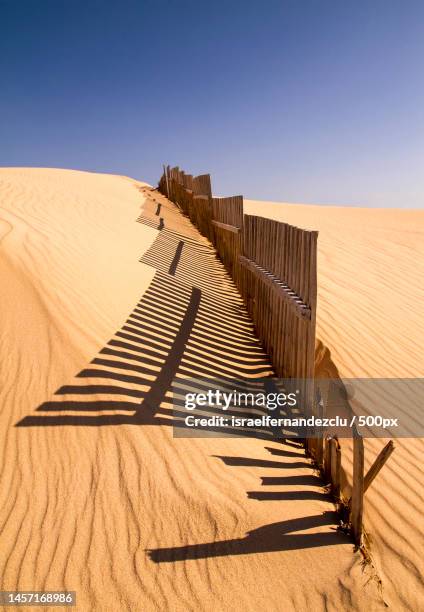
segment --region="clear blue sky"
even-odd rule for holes
[[[124,174],[156,183],[164,161],[195,173],[212,172],[214,192],[221,195],[240,193],[252,198],[375,206],[423,207],[424,200],[424,1],[360,0],[352,2],[315,0],[181,2],[161,0],[0,0],[0,165],[65,167]]]

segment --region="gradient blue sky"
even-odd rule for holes
[[[424,1],[315,1],[311,0],[239,2],[108,0],[0,0],[0,165],[63,167],[124,174],[156,183],[164,161],[195,173],[212,172],[214,192],[223,196],[242,192],[246,197],[290,201],[375,206],[422,207],[424,202]]]

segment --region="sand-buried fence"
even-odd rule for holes
[[[260,338],[272,361],[276,374],[279,378],[310,380],[314,379],[316,302],[317,296],[317,232],[304,230],[285,223],[243,213],[243,196],[219,198],[212,197],[210,174],[206,174],[195,177],[186,174],[178,168],[164,167],[164,173],[159,182],[159,190],[180,207],[190,218],[202,234],[211,240],[218,254],[242,295]],[[310,401],[309,410],[313,411],[313,388],[308,394]]]
[[[315,337],[317,286],[317,232],[304,230],[288,224],[256,216],[243,214],[243,195],[220,198],[212,196],[210,174],[205,174],[194,177],[175,167],[166,166],[159,182],[159,190],[180,207],[202,234],[212,242],[218,254],[239,290],[255,325],[256,331],[270,357],[276,374],[279,378],[292,379],[303,385],[302,393],[307,414],[315,414],[317,408],[314,391]],[[308,450],[321,463],[322,441],[309,437],[306,442]]]
[[[320,398],[316,397],[314,385],[316,311],[317,301],[317,244],[318,232],[301,229],[292,225],[257,216],[243,214],[243,196],[217,198],[212,196],[210,174],[194,177],[176,168],[165,167],[159,183],[159,191],[180,207],[202,234],[212,242],[220,258],[241,293],[258,335],[270,357],[276,376],[303,386],[304,410],[308,416],[323,417],[327,411]],[[393,449],[388,444],[365,477],[364,474],[364,450],[362,437],[355,428],[353,434],[354,452],[352,497],[345,504],[356,545],[361,545],[364,492],[369,484],[384,464]],[[325,475],[335,497],[340,500],[341,486],[341,448],[336,436],[323,438],[310,432],[304,444]]]

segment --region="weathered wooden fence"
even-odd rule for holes
[[[260,217],[245,215],[243,229],[243,250],[240,260],[245,270],[242,292],[244,293],[248,308],[260,336],[271,359],[277,376],[282,378],[313,379],[314,375],[315,347],[315,323],[317,288],[317,232],[303,230],[288,224]]]
[[[323,461],[321,465],[327,482],[331,485],[332,495],[344,505],[347,510],[347,521],[350,525],[355,543],[360,546],[362,542],[363,528],[364,496],[371,484],[394,450],[395,446],[392,440],[387,443],[376,458],[365,475],[364,468],[364,440],[354,425],[353,430],[353,464],[351,496],[347,500],[342,497],[342,470],[341,466],[342,454],[341,446],[337,436],[329,436],[323,439]]]
[[[241,268],[240,257],[242,253],[243,217],[243,195],[223,198],[212,198],[212,218],[213,236],[212,240],[218,252],[221,259],[240,291],[242,291],[241,280]]]
[[[249,312],[255,324],[258,334],[271,358],[277,376],[284,378],[314,380],[316,300],[317,294],[317,232],[304,230],[281,222],[250,215],[243,214],[243,196],[220,198],[212,197],[210,174],[195,177],[186,174],[178,168],[166,167],[159,184],[160,191],[176,202],[198,228],[201,233],[210,239],[245,300]],[[314,401],[311,388],[310,401]]]
[[[321,399],[315,397],[314,381],[317,290],[317,242],[318,232],[305,230],[285,223],[243,213],[243,196],[220,198],[213,197],[209,173],[194,177],[176,168],[165,167],[159,183],[159,190],[180,207],[196,226],[214,245],[219,256],[239,289],[255,325],[256,331],[271,359],[277,377],[295,381],[296,386],[303,385],[304,411],[307,415],[324,416],[325,410]],[[388,443],[364,477],[364,448],[362,436],[353,428],[353,457],[352,494],[346,505],[349,511],[348,518],[356,544],[360,545],[362,536],[363,501],[365,492],[393,450],[393,443]],[[304,444],[322,470],[336,498],[341,498],[341,446],[336,436],[323,438],[310,432]]]

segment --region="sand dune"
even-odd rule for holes
[[[422,315],[424,266],[424,211],[331,207],[247,201],[245,205],[246,212],[278,219],[292,224],[319,230],[318,257],[318,293],[317,336],[320,342],[318,374],[339,375],[345,378],[373,377],[378,378],[424,377],[424,319]],[[366,494],[366,526],[371,535],[371,551],[383,583],[385,600],[395,609],[419,610],[424,600],[424,532],[423,490],[424,478],[422,463],[423,439],[404,439],[396,441],[396,450],[372,487]],[[366,467],[370,465],[386,440],[366,440]],[[346,472],[351,474],[350,453],[344,453]],[[397,406],[397,414],[404,407]],[[324,348],[331,350],[330,357]]]
[[[272,610],[379,610],[383,601],[346,536],[336,531],[334,508],[300,446],[261,439],[184,439],[172,437],[168,383],[172,377],[223,375],[248,378],[272,372],[234,287],[205,239],[167,202],[142,184],[124,177],[45,169],[0,169],[1,269],[3,292],[1,303],[1,403],[0,572],[2,589],[67,589],[77,591],[78,610],[257,610],[260,606]]]

